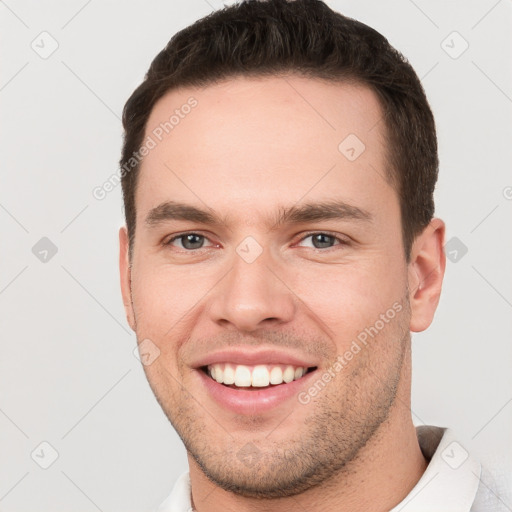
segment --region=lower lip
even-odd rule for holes
[[[211,378],[203,371],[199,369],[197,371],[202,382],[213,399],[224,408],[238,414],[254,415],[268,411],[282,404],[287,400],[296,395],[308,384],[312,377],[316,374],[316,370],[310,372],[298,380],[265,388],[248,390],[231,388],[217,382]]]

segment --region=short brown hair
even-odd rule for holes
[[[434,119],[420,81],[410,64],[380,33],[364,24],[335,12],[320,0],[247,0],[212,13],[175,34],[164,49],[155,57],[142,83],[129,98],[123,111],[124,142],[120,161],[125,215],[129,237],[130,257],[132,253],[136,223],[135,193],[140,165],[127,165],[143,142],[147,120],[156,102],[170,90],[186,86],[201,87],[241,75],[265,77],[289,73],[336,82],[356,82],[370,87],[380,98],[387,134],[389,168],[387,177],[394,186],[400,200],[403,242],[407,261],[415,237],[427,226],[434,214],[433,195],[438,172],[437,140]]]

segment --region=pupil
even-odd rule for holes
[[[202,237],[199,235],[194,234],[190,234],[185,236],[185,240],[183,244],[185,248],[187,248],[191,249],[200,247],[202,244]]]
[[[313,242],[316,248],[328,247],[333,237],[329,235],[323,234],[318,234],[313,237]]]

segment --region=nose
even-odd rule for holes
[[[264,251],[255,261],[247,262],[237,254],[234,255],[232,268],[218,284],[214,289],[209,310],[212,320],[223,327],[231,327],[239,331],[251,332],[263,328],[267,328],[290,322],[294,316],[297,302],[293,293],[287,285],[285,276],[281,266],[273,264],[269,255]]]

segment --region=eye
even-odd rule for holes
[[[347,245],[347,241],[344,240],[336,236],[323,232],[314,232],[316,233],[311,233],[302,238],[300,242],[301,243],[310,238],[312,243],[312,248],[319,249],[331,248],[336,242],[340,243],[336,245]]]
[[[174,242],[178,241],[183,249],[190,251],[203,248],[205,240],[209,240],[204,236],[197,233],[182,233],[184,234],[176,235],[163,244],[169,246],[175,246]]]

